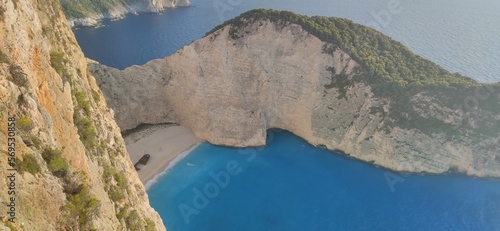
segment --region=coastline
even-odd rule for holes
[[[95,13],[86,17],[80,18],[67,17],[67,21],[72,29],[76,29],[80,27],[99,27],[102,21],[108,19],[112,21],[120,20],[130,15],[148,14],[160,14],[164,12],[168,9],[172,9],[182,7],[191,7],[190,3],[188,4],[184,4],[171,6],[157,7],[148,8],[131,6],[125,7],[118,7],[114,9],[110,9],[110,11],[106,13]]]
[[[172,125],[155,125],[132,133],[124,137],[128,153],[133,164],[137,163],[144,154],[150,154],[150,159],[146,165],[136,165],[140,169],[137,172],[141,181],[147,189],[153,185],[156,181],[156,179],[162,175],[176,163],[185,157],[203,141],[198,138],[188,129],[182,126]]]
[[[146,191],[150,188],[156,183],[157,183],[158,178],[159,178],[165,174],[170,169],[176,164],[190,154],[194,149],[198,147],[201,143],[197,143],[188,149],[178,154],[175,158],[170,161],[166,167],[162,171],[155,175],[144,184]]]

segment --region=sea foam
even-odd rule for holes
[[[174,166],[180,161],[190,154],[194,149],[198,147],[201,143],[197,143],[190,148],[178,154],[168,165],[162,172],[156,175],[150,180],[146,182],[145,186],[146,190],[148,190],[157,182],[159,178],[167,173],[169,169],[170,169]]]

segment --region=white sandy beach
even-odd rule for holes
[[[156,176],[164,171],[172,160],[174,160],[177,156],[193,147],[203,141],[194,136],[194,134],[188,129],[181,126],[172,126],[158,125],[157,127],[153,127],[128,135],[125,139],[127,150],[134,165],[145,154],[150,154],[150,159],[146,165],[137,165],[140,169],[138,172],[141,182],[145,184]]]

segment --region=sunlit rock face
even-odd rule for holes
[[[12,168],[19,169],[15,174],[15,194],[7,194],[7,189],[0,194],[0,199],[5,206],[15,196],[15,218],[10,225],[19,230],[103,230],[128,230],[132,223],[127,224],[124,219],[129,215],[141,230],[154,225],[154,230],[166,230],[159,215],[150,207],[146,193],[128,156],[118,127],[94,78],[87,69],[87,63],[62,12],[58,1],[10,0],[0,2],[0,157],[2,164],[0,175],[7,176],[13,173]],[[8,168],[8,139],[12,135],[13,141],[18,165]],[[4,212],[0,230],[11,230],[5,227],[10,216]],[[49,162],[47,153],[60,155],[55,162]],[[16,121],[8,128],[8,121]],[[14,128],[15,133],[8,134]],[[6,177],[3,185],[7,185]]]

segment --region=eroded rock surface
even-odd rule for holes
[[[16,205],[15,223],[9,224],[18,230],[102,230],[130,230],[131,225],[137,225],[139,230],[146,230],[147,225],[155,230],[166,230],[160,217],[150,206],[145,190],[126,152],[125,145],[111,111],[107,106],[104,98],[93,77],[88,71],[86,61],[62,12],[58,1],[15,0],[1,0],[0,6],[0,151],[2,184],[7,186],[8,180],[5,176],[10,174],[8,162],[8,130],[7,123],[10,118],[16,118],[15,147],[17,162],[15,201]],[[0,200],[5,209],[10,202],[12,194],[8,195],[7,190],[1,190]],[[62,156],[51,164],[43,158],[43,153],[58,153]],[[10,216],[3,212],[0,229],[4,230]],[[31,164],[27,164],[31,157]],[[23,165],[24,172],[20,172]]]

